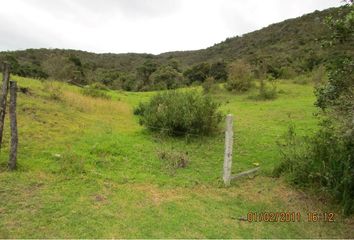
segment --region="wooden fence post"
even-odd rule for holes
[[[9,69],[9,65],[6,63],[4,63],[3,66],[3,75],[2,90],[0,98],[0,150],[1,148],[3,136],[4,123],[6,110],[7,97],[8,93],[9,81],[9,74],[10,76]]]
[[[231,177],[232,157],[233,137],[233,118],[231,114],[228,114],[226,118],[226,122],[225,141],[225,152],[224,157],[223,174],[223,178],[225,186],[229,186],[230,185]]]
[[[8,166],[10,170],[12,170],[16,169],[17,155],[18,136],[17,127],[16,107],[17,89],[17,82],[15,81],[10,81],[10,93],[9,114],[10,118],[11,136],[11,144],[9,158]]]

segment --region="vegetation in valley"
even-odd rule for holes
[[[14,172],[6,171],[9,133],[6,127],[0,158],[0,236],[4,238],[22,237],[45,238],[55,237],[70,238],[81,237],[162,238],[205,238],[222,237],[227,238],[304,237],[353,237],[353,218],[343,218],[337,205],[333,204],[332,200],[322,195],[314,195],[293,189],[280,178],[271,178],[272,169],[282,161],[276,146],[276,141],[286,129],[290,120],[296,122],[298,136],[316,131],[318,120],[312,116],[316,111],[312,85],[295,84],[290,81],[279,81],[278,86],[279,97],[272,101],[259,101],[248,97],[259,93],[257,88],[237,95],[222,88],[208,94],[220,103],[220,111],[234,114],[235,145],[232,172],[236,173],[252,168],[257,164],[263,169],[256,178],[236,181],[228,188],[224,188],[221,181],[224,147],[224,132],[208,136],[187,139],[151,134],[139,122],[139,116],[133,115],[133,110],[142,102],[147,103],[156,93],[149,92],[139,93],[105,90],[110,99],[99,98],[83,95],[79,87],[57,82],[52,82],[61,92],[60,99],[53,98],[47,89],[46,82],[13,76],[20,87],[29,89],[27,93],[18,92],[18,119],[20,146],[18,156],[18,169]],[[265,212],[293,211],[301,213],[302,221],[289,223],[271,222],[249,222],[240,220],[250,212]],[[335,212],[335,223],[322,222],[307,223],[307,212],[323,212]]]

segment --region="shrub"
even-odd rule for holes
[[[276,85],[277,83],[274,77],[270,76],[268,76],[267,81],[264,81],[264,79],[260,79],[260,85],[259,94],[257,97],[258,99],[263,100],[268,100],[275,99],[277,96],[277,87]]]
[[[213,133],[218,127],[218,125],[221,120],[221,115],[218,109],[219,105],[212,100],[210,96],[202,94],[196,91],[183,92],[175,90],[156,94],[148,103],[141,105],[139,109],[143,109],[142,112],[136,110],[137,113],[141,112],[140,123],[146,126],[149,130],[175,136],[182,136],[190,134],[196,134],[207,135]]]
[[[204,82],[202,85],[204,93],[209,93],[212,89],[214,85],[215,81],[216,80],[212,77],[208,77]]]
[[[279,145],[282,158],[282,162],[274,171],[275,176],[283,173],[287,173],[288,180],[294,184],[306,187],[312,187],[315,189],[323,189],[329,193],[340,202],[343,207],[343,213],[349,214],[354,212],[354,135],[349,135],[345,138],[338,132],[335,124],[328,120],[322,122],[321,128],[314,136],[308,137],[298,137],[293,126],[289,127],[288,133],[284,136],[283,141]]]
[[[302,137],[298,137],[295,130],[295,127],[292,123],[288,128],[287,132],[283,135],[281,139],[278,143],[280,153],[282,161],[274,170],[274,176],[279,177],[281,173],[288,172],[288,179],[293,183],[306,185],[308,181],[309,173],[311,170],[308,165],[309,162],[307,160],[306,151],[309,148],[308,139]]]
[[[145,108],[145,104],[144,104],[141,102],[134,108],[133,113],[135,115],[142,116],[144,113]]]
[[[102,90],[97,89],[95,86],[89,85],[90,86],[85,86],[81,91],[83,95],[93,97],[95,98],[110,99],[110,97],[107,93]]]
[[[231,91],[242,92],[248,91],[252,86],[252,75],[251,66],[247,63],[243,61],[240,60],[233,63],[229,66],[229,77],[227,81],[225,86],[227,90]]]

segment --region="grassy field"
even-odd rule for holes
[[[204,238],[342,238],[354,236],[354,218],[341,218],[338,208],[325,197],[306,193],[287,185],[284,179],[271,177],[272,170],[280,161],[276,143],[292,121],[301,135],[315,130],[316,124],[313,90],[311,86],[280,82],[279,88],[281,92],[277,100],[271,101],[252,101],[248,95],[233,95],[221,90],[213,96],[222,103],[222,112],[235,115],[234,129],[235,135],[233,173],[252,168],[258,163],[262,170],[257,177],[235,181],[230,188],[223,187],[221,180],[224,145],[223,131],[211,137],[184,139],[164,138],[151,134],[138,124],[138,119],[133,114],[133,109],[139,102],[148,100],[154,93],[109,92],[113,100],[97,99],[81,95],[79,88],[67,85],[59,85],[62,92],[60,99],[55,99],[56,84],[44,84],[37,80],[13,77],[21,86],[30,88],[30,94],[18,93],[19,154],[18,159],[18,171],[8,173],[6,166],[8,157],[9,125],[6,121],[5,143],[0,156],[0,238]],[[248,212],[283,212],[301,212],[302,220],[298,222],[254,222],[240,221],[239,217],[246,217]],[[189,166],[171,173],[158,157],[158,151],[188,151]],[[307,222],[307,212],[335,212],[335,222]]]

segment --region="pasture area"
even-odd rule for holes
[[[256,177],[240,179],[227,188],[222,185],[222,175],[224,144],[223,122],[219,133],[209,137],[173,138],[152,134],[139,125],[138,117],[133,115],[133,109],[141,101],[147,101],[155,92],[140,93],[109,91],[110,99],[94,98],[82,95],[79,88],[61,83],[49,83],[13,76],[19,86],[29,88],[28,94],[18,93],[18,117],[19,139],[18,170],[14,172],[7,171],[9,139],[8,118],[5,123],[4,145],[0,155],[0,238],[297,238],[342,238],[354,236],[354,219],[342,217],[337,207],[325,196],[314,193],[306,193],[287,184],[284,178],[272,178],[272,170],[281,162],[277,143],[290,124],[294,124],[299,134],[308,134],[314,131],[318,120],[314,115],[317,110],[314,105],[313,86],[295,84],[281,80],[278,87],[280,91],[277,99],[270,101],[257,101],[249,98],[255,91],[245,94],[233,94],[221,89],[211,95],[220,102],[222,112],[234,114],[234,140],[233,174],[258,166],[262,169]],[[249,212],[301,212],[301,222],[249,222],[244,220]],[[161,151],[188,152],[188,164],[186,168],[171,170],[158,156]],[[335,222],[307,222],[308,212],[335,212]],[[60,97],[55,97],[55,92],[60,92]]]

